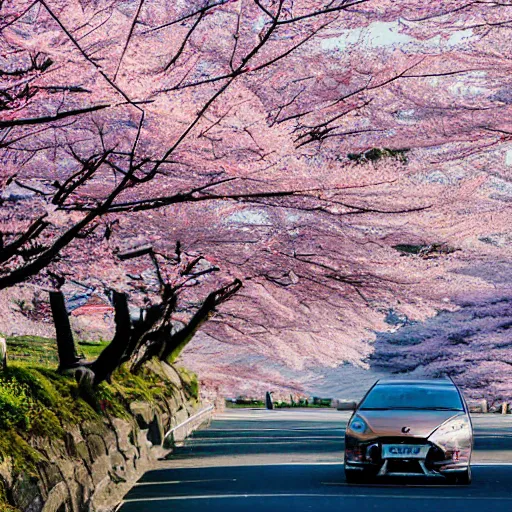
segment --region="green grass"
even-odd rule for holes
[[[9,360],[22,361],[33,363],[46,366],[58,366],[57,347],[55,341],[56,340],[34,336],[20,336],[16,337],[6,336]]]
[[[54,339],[35,336],[6,336],[9,359],[16,361],[22,361],[50,367],[57,367],[58,363],[58,358],[57,345]],[[108,344],[110,342],[100,342],[96,343],[80,342],[77,345],[78,354],[90,360],[96,358]]]
[[[78,349],[79,355],[81,355],[88,359],[94,359],[98,357],[106,346],[111,342],[108,341],[103,341],[99,342],[93,342],[95,343],[87,342],[78,342]]]

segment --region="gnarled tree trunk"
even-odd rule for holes
[[[170,356],[180,351],[192,338],[201,326],[214,313],[217,306],[227,300],[241,288],[242,282],[237,279],[231,283],[209,294],[185,327],[172,335],[173,325],[171,315],[176,310],[177,298],[174,288],[167,287],[162,294],[162,302],[143,311],[138,321],[132,321],[129,311],[127,295],[114,291],[112,299],[115,310],[116,331],[112,341],[93,362],[85,362],[78,357],[63,294],[59,291],[50,292],[50,301],[57,334],[59,361],[59,371],[82,367],[83,373],[87,373],[89,382],[95,385],[109,379],[112,373],[125,362],[131,361],[131,370],[134,374],[139,371],[143,364],[154,357],[167,361]]]
[[[114,291],[112,299],[115,310],[115,319],[116,329],[115,334],[110,344],[105,348],[94,362],[89,365],[90,370],[95,374],[94,383],[96,384],[109,379],[113,371],[120,366],[122,358],[129,344],[133,329],[128,306],[128,302],[126,294]]]
[[[65,304],[64,296],[61,291],[50,291],[50,302],[56,333],[56,338],[58,350],[59,364],[59,371],[74,368],[80,365],[80,359],[78,356]]]
[[[241,287],[242,283],[239,279],[235,279],[232,283],[210,293],[190,320],[187,325],[172,335],[172,326],[170,323],[170,314],[155,333],[154,337],[149,343],[143,344],[133,357],[131,371],[135,373],[141,368],[144,363],[153,357],[157,357],[163,361],[167,361],[171,355],[175,355],[181,351],[197,332],[202,325],[215,313],[215,308],[222,303],[226,301],[236,293]]]

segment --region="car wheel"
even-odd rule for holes
[[[454,475],[449,478],[449,482],[455,485],[467,485],[471,484],[472,478],[471,470],[469,467],[466,471],[459,473],[461,474]]]
[[[366,475],[361,471],[347,470],[346,468],[345,472],[346,482],[350,484],[352,484],[363,483],[366,479]]]

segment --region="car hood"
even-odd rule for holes
[[[420,437],[427,438],[442,424],[450,418],[463,414],[462,411],[412,410],[384,410],[380,411],[360,410],[356,413],[367,423],[373,433],[379,436],[394,437]],[[402,429],[409,430],[403,433]]]

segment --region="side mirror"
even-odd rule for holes
[[[354,401],[342,400],[338,400],[337,402],[336,409],[339,411],[352,411],[356,410],[358,404]]]

